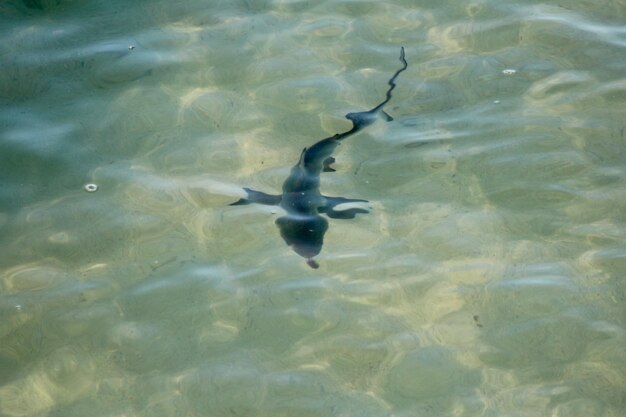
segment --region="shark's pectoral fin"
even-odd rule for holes
[[[323,161],[323,172],[334,172],[336,171],[334,168],[330,167],[330,164],[334,163],[336,161],[334,157],[330,156]]]
[[[325,213],[328,217],[336,219],[353,219],[357,214],[362,213],[369,213],[369,211],[365,209],[361,208],[350,208],[343,210],[335,210],[335,207],[341,204],[350,203],[359,203],[368,202],[368,200],[360,199],[352,199],[340,197],[325,197],[326,201],[326,204],[317,210],[321,213]]]
[[[386,122],[390,122],[394,120],[392,116],[391,116],[387,113],[384,111],[382,109],[380,113],[382,117]]]
[[[339,197],[333,197],[323,196],[326,200],[326,204],[325,206],[329,208],[333,208],[338,205],[341,204],[348,203],[369,202],[368,200],[362,199],[354,199]]]
[[[326,210],[326,215],[331,218],[336,219],[355,219],[356,214],[363,213],[369,213],[369,211],[365,209],[359,208],[352,208],[338,211],[331,208]]]
[[[280,204],[282,197],[281,195],[272,195],[257,191],[248,188],[244,188],[244,191],[246,191],[247,197],[230,204],[231,206],[252,204],[253,203],[267,205],[276,205]]]
[[[237,201],[230,204],[228,205],[230,206],[245,205],[253,203],[249,200],[244,198],[242,198]]]

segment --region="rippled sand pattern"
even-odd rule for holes
[[[0,3],[0,126],[0,417],[81,416],[394,416],[622,417],[626,411],[625,295],[626,243],[626,77],[626,7],[622,0],[553,2],[487,1],[474,2],[233,0],[185,1],[8,0]],[[382,100],[402,45],[409,62],[386,109],[396,121],[378,124],[344,142],[335,155],[337,172],[322,175],[322,193],[370,200],[371,213],[349,220],[330,219],[318,270],[312,270],[285,246],[274,223],[281,209],[264,206],[227,206],[244,195],[242,186],[276,194],[303,147],[350,127],[344,114],[368,109]],[[85,184],[97,184],[97,192],[85,192]]]

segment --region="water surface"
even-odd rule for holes
[[[626,409],[625,293],[626,251],[625,123],[626,9],[623,1],[588,2],[482,1],[471,2],[230,0],[226,1],[136,1],[8,0],[0,3],[0,182],[0,417],[55,416],[623,416]],[[343,114],[369,109],[383,99],[388,79],[398,67],[399,46],[405,46],[408,63],[387,109],[396,121],[377,124],[345,142],[337,152],[336,172],[322,177],[322,193],[370,200],[371,213],[349,220],[332,220],[316,271],[285,246],[274,223],[280,211],[264,206],[229,207],[247,187],[276,194],[303,147],[350,127]],[[90,182],[98,186],[96,193],[84,191]]]

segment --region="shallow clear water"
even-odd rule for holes
[[[7,0],[0,3],[0,245],[0,416],[623,416],[626,411],[625,289],[626,255],[626,113],[626,5],[622,0],[553,2],[493,0],[471,2],[238,0],[186,1]],[[396,121],[377,124],[345,142],[336,153],[336,172],[322,176],[324,194],[367,199],[372,211],[353,220],[332,220],[315,271],[284,244],[274,223],[280,210],[266,206],[227,206],[243,195],[242,186],[276,194],[303,147],[350,127],[343,114],[369,109],[383,99],[389,78],[398,67],[399,46],[405,46],[409,69],[401,75],[387,110]],[[98,184],[96,193],[83,190],[88,183]]]

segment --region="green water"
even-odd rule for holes
[[[3,0],[0,4],[0,359],[0,417],[70,416],[479,416],[620,417],[626,415],[626,167],[626,28],[626,3],[622,0],[552,2],[493,0],[467,2],[239,0],[189,1]],[[281,210],[267,206],[227,206],[243,196],[242,186],[276,194],[303,147],[350,127],[343,114],[369,109],[383,99],[389,78],[398,67],[399,46],[405,46],[409,69],[401,75],[387,110],[396,121],[377,124],[345,142],[336,152],[336,172],[322,176],[323,194],[368,199],[371,212],[351,220],[332,219],[315,271],[285,245],[274,223]],[[89,193],[83,186],[94,183],[99,190]]]

